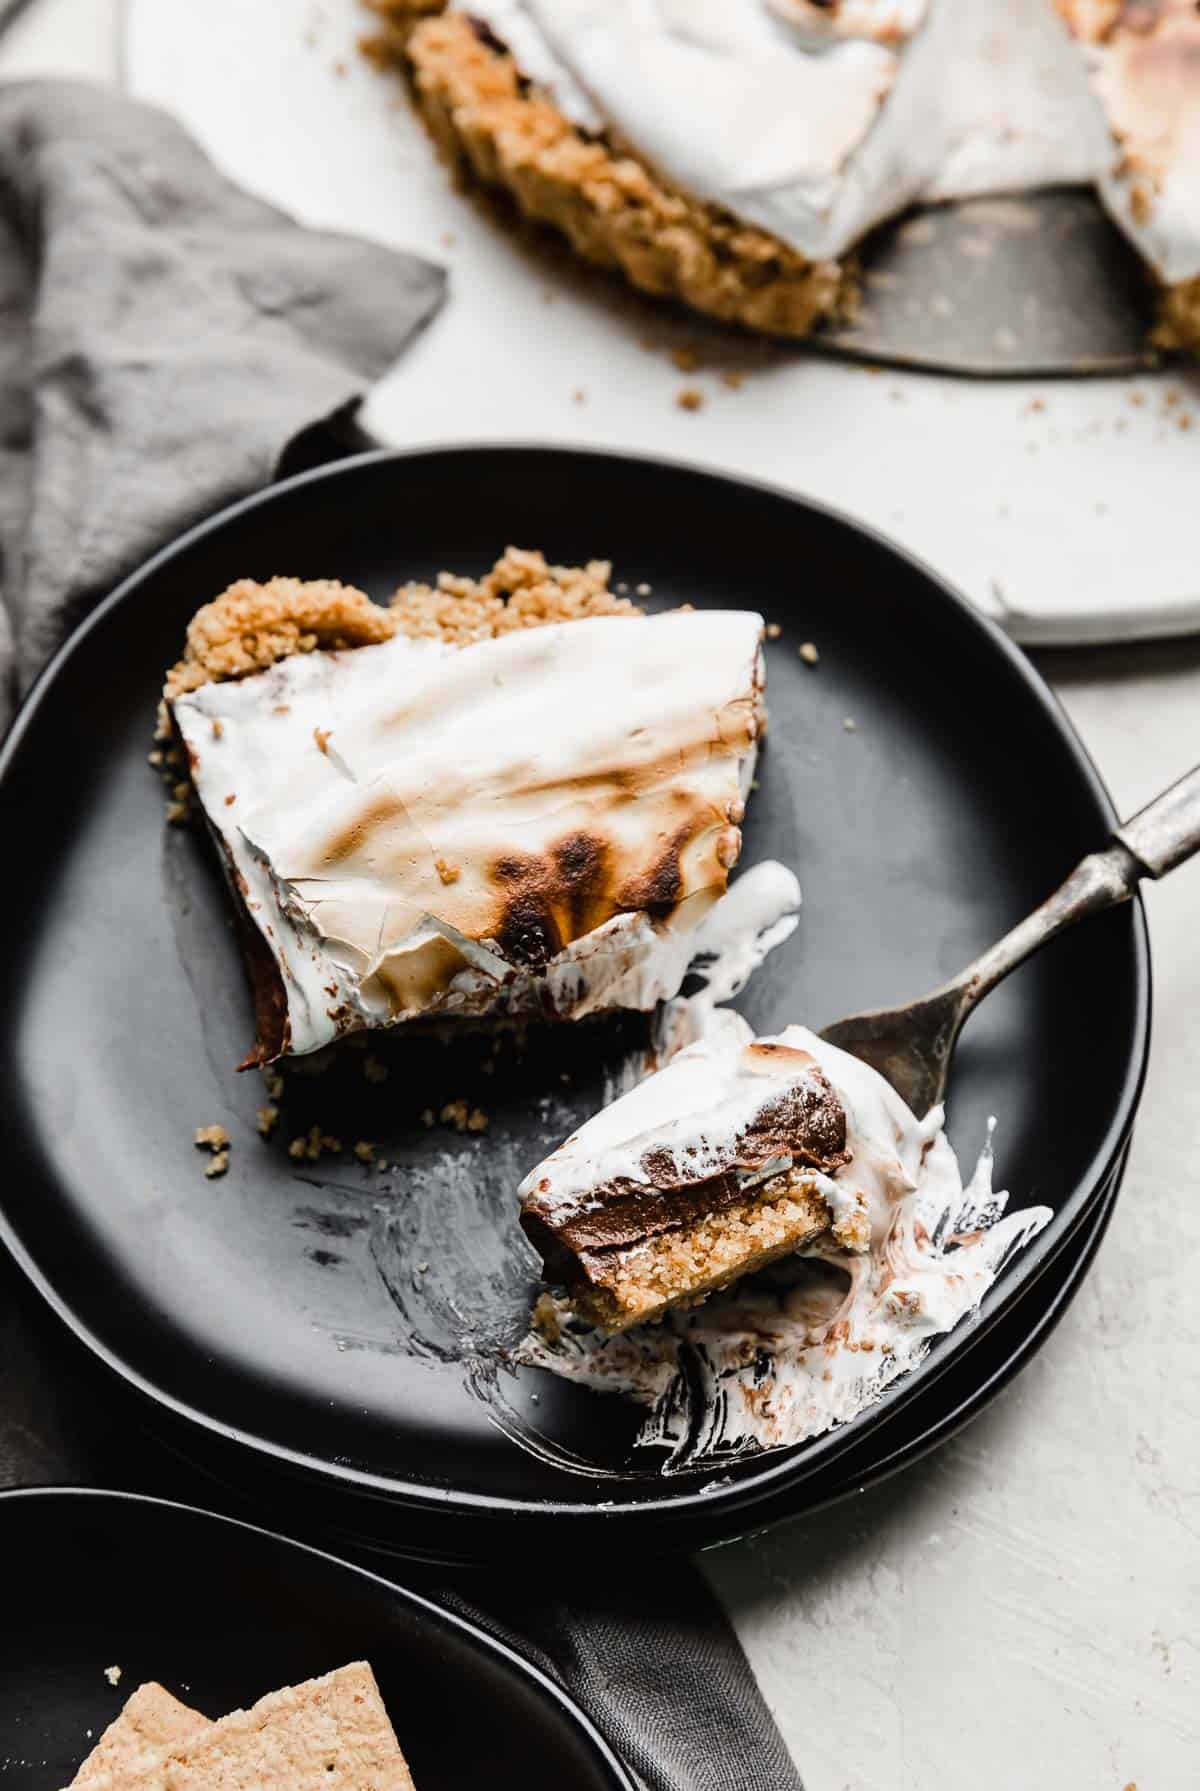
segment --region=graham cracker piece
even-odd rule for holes
[[[144,1755],[131,1767],[105,1773],[90,1781],[89,1791],[367,1791],[415,1791],[369,1665],[358,1661],[307,1683],[270,1693],[247,1711],[236,1711],[199,1733]]]
[[[180,1702],[155,1681],[142,1684],[129,1698],[117,1718],[109,1725],[73,1780],[69,1791],[92,1791],[98,1784],[115,1779],[120,1783],[121,1775],[147,1754],[176,1746],[211,1727],[209,1719]]]

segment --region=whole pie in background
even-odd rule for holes
[[[381,24],[368,46],[377,60],[405,70],[422,117],[452,167],[511,195],[525,215],[559,229],[582,258],[621,271],[634,286],[763,333],[797,337],[853,314],[857,298],[854,250],[872,228],[914,206],[998,192],[1090,186],[1134,247],[1159,293],[1156,347],[1200,348],[1200,15],[1191,0],[917,0],[473,0],[365,0]]]

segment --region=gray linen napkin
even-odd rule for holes
[[[351,405],[395,358],[444,297],[445,273],[427,262],[352,238],[308,230],[224,180],[177,123],[114,92],[74,83],[21,83],[0,88],[0,728],[15,685],[22,689],[71,625],[129,570],[196,520],[269,480],[296,432]]]
[[[443,298],[441,269],[351,238],[310,232],[226,182],[170,118],[110,92],[69,84],[0,85],[0,734],[8,705],[72,625],[128,571],[190,524],[296,464],[339,450],[319,426],[347,416],[367,383],[382,372]],[[578,1603],[539,1590],[529,1576],[405,1574],[534,1659],[574,1696],[650,1791],[801,1791],[801,1785],[729,1623],[698,1572],[685,1560],[657,1560]],[[21,1288],[12,1264],[0,1261],[0,1485],[87,1481],[195,1499],[195,1481],[126,1422],[116,1386],[92,1380],[78,1354]]]

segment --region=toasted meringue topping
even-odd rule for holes
[[[1117,146],[1101,168],[1101,192],[1113,215],[1169,284],[1200,275],[1200,14],[1193,0],[1124,0],[1123,4],[1081,6],[1070,0],[1058,0],[1069,22],[1085,45],[1094,88]]]
[[[733,611],[669,614],[649,620],[587,619],[520,632],[461,648],[398,637],[381,645],[294,657],[242,682],[208,685],[174,704],[198,793],[284,981],[292,1051],[311,1051],[346,1029],[393,1023],[432,1011],[479,1011],[534,993],[560,1010],[587,1011],[634,980],[661,995],[661,971],[688,967],[676,941],[691,934],[720,898],[741,849],[740,828],[762,721],[761,618]]]
[[[819,48],[844,38],[862,38],[886,44],[901,43],[911,35],[924,18],[930,0],[766,0],[770,8],[808,47]]]

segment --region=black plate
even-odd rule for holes
[[[1113,824],[1112,804],[1053,699],[1019,652],[925,569],[846,520],[776,492],[677,466],[560,450],[477,448],[358,458],[274,488],[195,531],[129,581],[61,653],[24,709],[3,756],[0,821],[21,846],[21,878],[7,881],[0,932],[13,1141],[2,1228],[15,1255],[74,1330],[132,1383],[185,1421],[305,1474],[445,1520],[562,1517],[621,1529],[630,1518],[697,1519],[714,1535],[745,1527],[758,1503],[838,1466],[986,1332],[1045,1267],[1110,1180],[1135,1110],[1148,1043],[1149,973],[1143,913],[1137,903],[1079,928],[995,994],[968,1031],[956,1070],[950,1132],[963,1155],[974,1156],[989,1112],[1001,1114],[997,1164],[1017,1203],[1047,1202],[1057,1220],[1008,1270],[977,1323],[935,1348],[925,1368],[852,1426],[800,1449],[705,1473],[665,1478],[629,1455],[637,1418],[623,1406],[537,1374],[495,1375],[495,1347],[518,1330],[533,1281],[511,1214],[516,1173],[581,1118],[628,1027],[582,1032],[484,1078],[466,1051],[399,1050],[388,1083],[368,1085],[351,1054],[328,1076],[289,1082],[287,1133],[314,1118],[349,1138],[370,1137],[404,1170],[385,1179],[343,1164],[296,1171],[281,1137],[264,1146],[253,1133],[260,1083],[231,1073],[252,1029],[224,900],[203,839],[163,828],[158,790],[144,762],[157,685],[195,605],[238,575],[339,575],[382,597],[402,578],[484,568],[510,539],[569,560],[611,554],[617,579],[653,585],[653,604],[755,605],[784,629],[769,651],[770,736],[747,826],[743,864],[774,855],[797,867],[808,897],[799,931],[752,983],[740,1005],[760,1031],[914,993],[959,966],[1038,901]],[[415,1117],[436,1091],[476,1097],[493,1117],[486,1141],[423,1130]],[[189,1138],[196,1124],[224,1121],[236,1138],[230,1175],[208,1184]],[[480,1554],[506,1545],[507,1527],[477,1520],[461,1547]],[[795,651],[811,637],[822,651],[814,670]]]
[[[152,1678],[210,1717],[248,1706],[268,1691],[367,1658],[420,1791],[458,1791],[476,1785],[524,1791],[633,1791],[631,1782],[586,1717],[536,1669],[468,1623],[369,1573],[260,1529],[180,1505],[84,1488],[0,1494],[0,1549],[5,1565],[0,1621],[0,1773],[27,1791],[54,1791],[65,1784],[136,1685]],[[120,1687],[110,1687],[103,1670],[121,1666]]]
[[[966,1426],[1016,1377],[1053,1333],[1085,1279],[1108,1228],[1125,1169],[1126,1151],[1107,1185],[1084,1212],[1067,1243],[971,1347],[958,1350],[945,1373],[923,1382],[913,1399],[890,1410],[820,1474],[781,1477],[779,1483],[743,1505],[740,1525],[726,1512],[709,1513],[703,1499],[671,1513],[670,1540],[681,1549],[698,1549],[727,1543],[780,1519],[805,1517],[872,1488],[911,1467]],[[474,1526],[465,1526],[453,1516],[423,1512],[419,1528],[390,1521],[377,1502],[280,1474],[276,1467],[248,1478],[246,1451],[211,1446],[198,1451],[195,1426],[179,1437],[190,1471],[199,1466],[215,1482],[214,1498],[233,1499],[240,1510],[287,1508],[290,1523],[366,1559],[417,1558],[458,1566],[471,1564],[480,1547]],[[614,1532],[619,1559],[627,1558],[625,1531]],[[599,1550],[606,1542],[602,1532],[588,1539]]]

